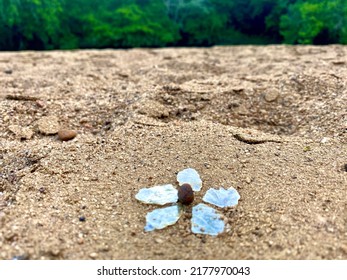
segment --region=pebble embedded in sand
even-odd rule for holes
[[[275,101],[278,97],[279,96],[278,92],[274,90],[269,90],[271,91],[266,92],[264,97],[267,102],[271,102]]]
[[[90,258],[94,259],[98,257],[98,254],[95,252],[89,254]]]
[[[36,104],[39,108],[43,108],[47,107],[47,105],[45,101],[41,100],[36,100]]]
[[[159,238],[154,239],[155,242],[159,244],[160,244],[164,243],[164,240]]]
[[[45,135],[49,135],[56,134],[59,130],[59,125],[58,118],[54,116],[45,116],[47,117],[42,117],[37,123],[38,128],[39,132]]]
[[[242,104],[236,109],[238,110],[236,110],[239,115],[247,115],[248,113],[248,109]]]
[[[34,133],[29,127],[22,127],[18,125],[10,125],[8,128],[16,137],[22,140],[26,140],[31,139]]]
[[[67,141],[71,140],[77,136],[77,132],[74,130],[62,129],[58,131],[58,136],[61,141]]]
[[[170,113],[170,112],[166,106],[156,101],[152,101],[143,102],[140,106],[139,113],[145,115],[147,115],[148,117],[157,118],[155,119],[165,118],[169,117]]]
[[[249,184],[253,181],[252,180],[250,177],[245,177],[247,178],[245,180],[247,184]]]

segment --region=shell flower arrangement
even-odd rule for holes
[[[191,168],[187,168],[177,173],[177,180],[179,184],[179,188],[175,188],[172,184],[159,185],[148,188],[141,188],[134,198],[144,203],[160,205],[172,204],[152,211],[146,214],[146,223],[144,230],[148,232],[158,229],[162,229],[168,226],[175,224],[183,213],[184,205],[190,205],[194,200],[194,192],[200,191],[202,187],[202,181],[197,171]],[[225,225],[221,214],[213,208],[203,203],[200,203],[192,207],[191,229],[194,234],[204,234],[216,236],[224,231]],[[210,188],[203,197],[202,201],[221,208],[236,206],[241,195],[233,188],[225,189],[221,187],[218,189]]]

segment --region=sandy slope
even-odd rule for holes
[[[31,259],[327,259],[347,259],[347,47],[276,46],[258,47],[241,46],[204,49],[183,49],[53,52],[0,53],[0,259],[10,259],[16,256]],[[165,183],[175,183],[175,173],[187,167],[198,169],[203,181],[203,188],[193,203],[198,204],[209,187],[234,186],[242,196],[239,205],[233,209],[220,210],[226,223],[226,231],[218,237],[195,235],[190,232],[190,208],[177,224],[163,230],[147,233],[143,232],[146,213],[156,207],[141,204],[133,198],[140,188]],[[62,143],[55,134],[60,127],[78,130],[78,137]]]

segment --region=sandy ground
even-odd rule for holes
[[[347,259],[347,47],[277,46],[257,47],[241,46],[204,49],[149,49],[90,51],[0,53],[0,259],[190,259]],[[169,183],[175,184],[176,172],[188,167],[197,169],[203,179],[203,188],[193,203],[198,204],[209,187],[235,187],[242,196],[237,207],[220,211],[226,223],[226,232],[216,237],[191,234],[189,207],[178,223],[165,229],[147,233],[143,231],[146,213],[158,206],[140,204],[134,197],[140,188]],[[79,134],[72,141],[59,141],[57,133],[60,128],[75,129]]]

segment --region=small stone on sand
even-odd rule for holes
[[[157,118],[165,118],[169,117],[170,113],[166,106],[158,102],[151,100],[153,101],[149,101],[142,103],[140,108],[139,111],[140,114],[147,115],[148,117]]]
[[[8,128],[16,137],[22,140],[26,140],[31,139],[34,133],[29,127],[22,127],[18,125],[10,125]]]
[[[71,140],[77,136],[77,132],[74,130],[62,129],[58,131],[58,136],[61,141],[66,141]]]
[[[264,97],[267,102],[271,102],[275,101],[278,97],[279,95],[277,91],[275,90],[270,90],[266,92]]]
[[[91,253],[89,256],[91,257],[89,258],[95,259],[99,256],[98,255],[96,252]]]
[[[248,113],[248,109],[242,104],[236,109],[238,110],[236,110],[239,115],[247,115]]]

